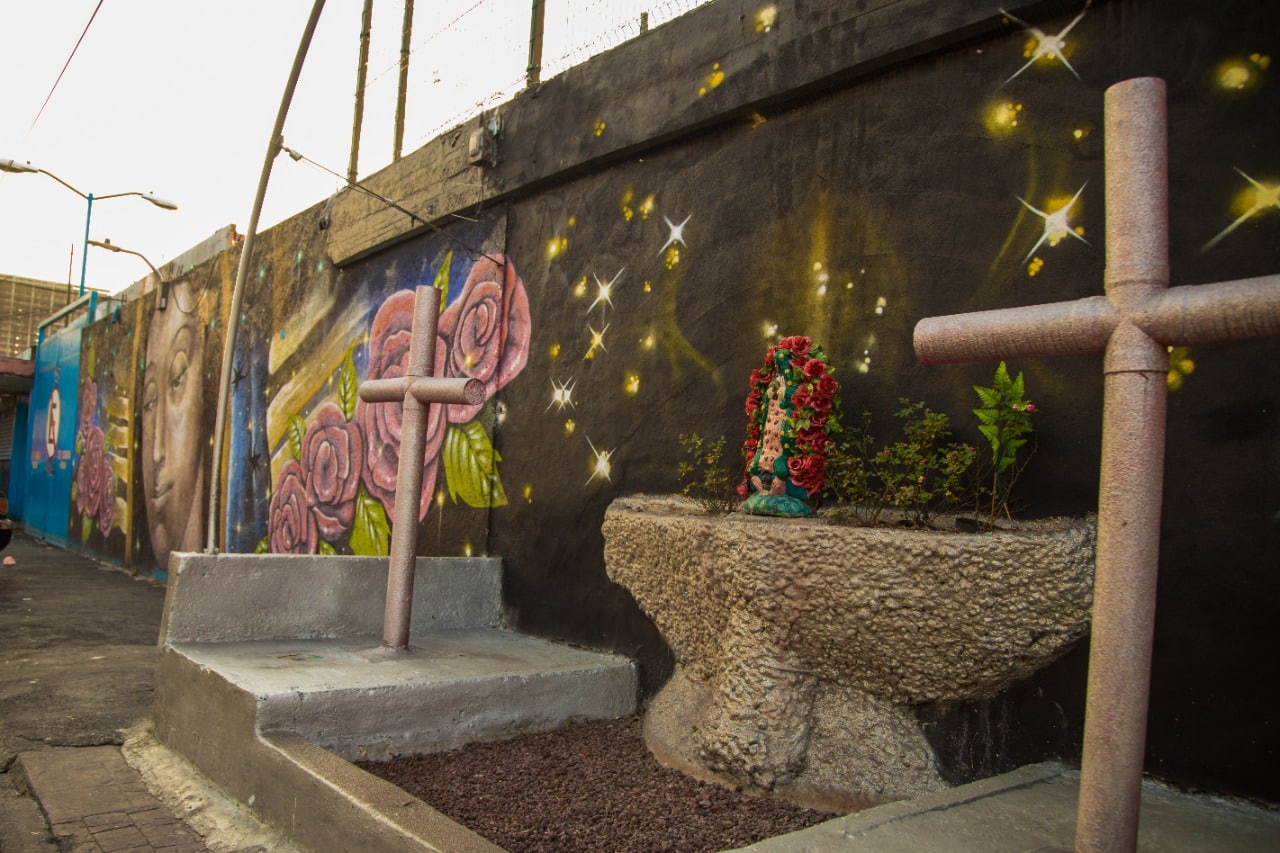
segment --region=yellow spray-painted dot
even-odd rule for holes
[[[1238,60],[1229,60],[1218,67],[1215,75],[1217,84],[1221,89],[1232,91],[1240,91],[1249,87],[1255,81],[1255,70],[1248,63]]]
[[[680,252],[678,247],[674,244],[667,249],[664,262],[666,269],[670,270],[675,268],[680,262]]]
[[[602,120],[597,120],[593,127],[593,132],[596,137],[601,137],[605,131],[607,127],[606,123]]]
[[[761,328],[765,339],[771,339],[777,336],[779,327],[776,323],[766,321]]]
[[[445,494],[444,490],[438,490],[434,497],[434,501],[438,509],[439,508],[443,508],[445,501]]]
[[[776,24],[778,16],[778,11],[777,6],[773,4],[769,4],[758,11],[755,17],[755,29],[757,33],[769,33]]]
[[[648,350],[652,350],[656,344],[655,334],[651,333],[641,339],[640,343],[643,349]]]
[[[637,395],[640,389],[640,378],[638,374],[632,373],[627,376],[624,385],[624,392],[629,395]]]
[[[560,354],[561,350],[561,344],[557,342],[550,345],[549,349],[549,353],[552,358],[558,358]]]
[[[751,128],[755,129],[767,123],[767,118],[759,113],[754,111],[749,114],[748,119]]]
[[[1077,140],[1077,141],[1083,139],[1085,135],[1085,131],[1080,128],[1076,128],[1073,132],[1073,138]]]
[[[707,93],[721,85],[725,78],[725,74],[720,68],[720,63],[714,63],[712,72],[704,79],[704,83],[699,89],[699,96],[705,96]]]
[[[463,543],[462,550],[462,555],[465,557],[472,557],[474,553],[474,549],[472,543],[468,541]]]
[[[568,228],[572,228],[576,226],[576,216],[570,216],[567,221]]]
[[[1270,63],[1270,58],[1269,56],[1257,53],[1250,54],[1250,61],[1260,69],[1264,70],[1268,68]]]
[[[649,280],[645,280],[642,289],[644,293],[650,293],[652,288],[651,284]]]
[[[584,298],[587,292],[587,280],[584,275],[576,284],[573,290],[573,295],[577,298]]]
[[[568,242],[567,238],[557,237],[548,241],[547,248],[547,256],[549,260],[554,260],[566,250],[568,246]]]
[[[1037,256],[1032,259],[1028,265],[1027,272],[1030,277],[1034,277],[1040,270],[1043,266],[1044,262],[1041,258]]]
[[[564,432],[567,437],[573,434],[576,428],[576,423],[571,417],[564,422]]]
[[[642,220],[646,220],[653,214],[656,204],[654,194],[650,194],[644,199],[639,208]]]
[[[522,495],[526,503],[533,503],[533,488],[532,484],[526,484],[523,488]]]

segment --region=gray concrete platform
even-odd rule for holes
[[[923,851],[972,851],[986,853],[1073,850],[1079,773],[1058,763],[1046,763],[1024,767],[1010,773],[922,797],[877,807],[742,848],[754,853],[919,853]],[[1248,853],[1280,850],[1280,812],[1225,798],[1182,793],[1149,780],[1143,786],[1137,850],[1144,851],[1176,851],[1180,853]]]
[[[500,562],[493,559],[418,559],[409,650],[391,650],[380,644],[387,567],[385,559],[184,554],[172,561],[157,659],[153,721],[156,738],[227,795],[304,850],[419,851],[495,851],[492,844],[394,786],[355,767],[350,760],[445,750],[470,742],[556,728],[572,721],[620,717],[634,712],[639,691],[635,664],[627,658],[585,650],[507,631],[502,624]]]

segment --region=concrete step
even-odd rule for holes
[[[506,738],[522,732],[547,730],[575,720],[616,718],[634,711],[637,685],[633,662],[625,658],[583,650],[491,627],[437,632],[412,638],[408,651],[382,647],[376,637],[329,640],[270,640],[228,643],[174,644],[170,650],[189,661],[192,681],[181,694],[200,694],[208,678],[219,678],[254,698],[257,731],[290,731],[346,759],[385,760],[398,755],[449,750],[473,741]]]

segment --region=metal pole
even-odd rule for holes
[[[404,130],[405,106],[408,78],[409,57],[411,45],[411,36],[413,13],[413,0],[405,0],[400,63],[399,83],[395,118],[393,156],[393,161],[401,158]]]
[[[363,9],[357,77],[351,149],[347,177],[348,183],[353,183],[357,180],[358,157],[362,125],[370,39],[373,0],[365,0]]]
[[[1168,350],[1130,320],[1123,320],[1110,340],[1104,361],[1105,391],[1096,569],[1087,702],[1076,834],[1077,851],[1122,851],[1136,848],[1148,705],[1158,561],[1167,396]],[[1169,287],[1165,84],[1157,78],[1140,78],[1111,87],[1105,94],[1106,256],[1105,282],[1108,296],[1124,313],[1156,298]]]
[[[530,87],[539,84],[542,58],[545,17],[545,0],[532,0],[531,20],[526,85]]]
[[[214,441],[211,464],[209,516],[207,527],[206,551],[217,553],[217,524],[222,476],[222,460],[234,351],[235,333],[259,219],[273,162],[281,149],[283,127],[304,61],[324,4],[324,0],[315,0],[302,36],[280,104],[267,149],[238,265],[231,303],[223,327],[225,336],[214,432]]]
[[[410,629],[419,505],[424,469],[422,456],[429,404],[420,401],[412,395],[406,395],[403,404],[400,452],[396,485],[397,496],[390,548],[388,584],[384,616],[383,645],[397,649],[407,649]],[[439,293],[433,286],[421,285],[416,288],[412,339],[405,377],[430,377],[433,372],[439,308]]]
[[[79,290],[79,297],[84,295],[86,283],[88,246],[90,231],[90,225],[94,196],[91,192],[86,194],[87,204],[84,241],[82,247],[82,266]]]

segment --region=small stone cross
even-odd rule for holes
[[[404,403],[396,485],[398,496],[392,521],[388,581],[383,630],[383,644],[394,649],[408,649],[415,565],[419,501],[424,471],[423,458],[430,403],[479,405],[485,398],[484,382],[471,378],[443,378],[432,376],[441,293],[434,286],[417,286],[408,362],[404,377],[366,380],[358,385],[358,394],[366,403]]]
[[[1197,286],[1169,287],[1165,83],[1158,78],[1139,78],[1116,84],[1105,93],[1106,295],[1070,302],[923,319],[915,328],[915,351],[922,364],[935,364],[1105,352],[1103,425],[1094,602],[1081,777],[1076,830],[1076,850],[1135,850],[1147,716],[1158,559],[1167,397],[1168,347],[1280,335],[1280,275]]]

